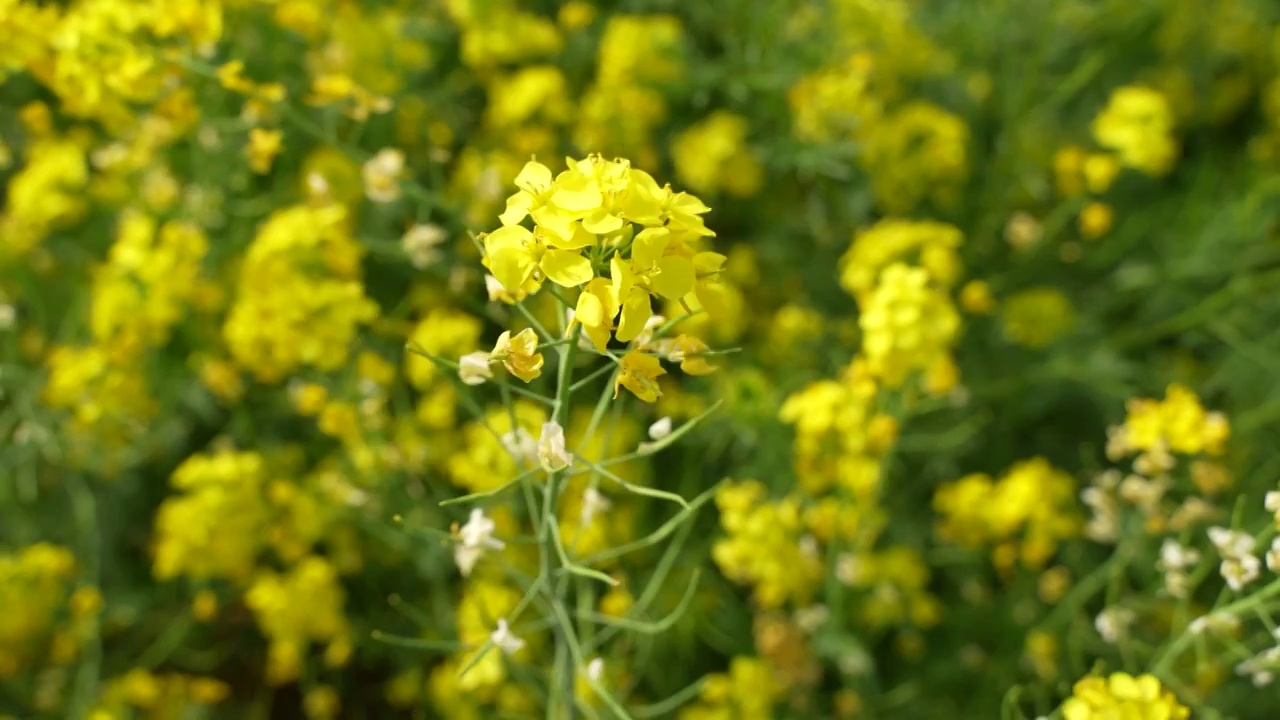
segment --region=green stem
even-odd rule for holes
[[[1280,579],[1268,585],[1255,594],[1214,610],[1210,614],[1224,614],[1234,616],[1251,611],[1273,597],[1280,594]],[[1168,673],[1170,666],[1199,635],[1188,626],[1177,639],[1164,650],[1152,667],[1151,673],[1161,678]]]

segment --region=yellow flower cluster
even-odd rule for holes
[[[775,717],[774,706],[781,695],[781,689],[770,665],[762,659],[745,656],[737,656],[732,659],[727,673],[716,673],[705,677],[697,702],[681,710],[678,716],[680,720],[768,720]]]
[[[148,387],[147,377],[135,354],[96,344],[79,347],[54,347],[45,359],[49,374],[42,397],[50,407],[72,411],[72,422],[68,433],[74,441],[73,456],[78,462],[84,462],[96,449],[125,450],[130,441],[158,411]]]
[[[263,382],[277,382],[304,366],[332,371],[347,360],[349,348],[358,327],[377,317],[378,305],[365,297],[359,276],[361,248],[349,235],[344,209],[340,206],[317,208],[294,206],[275,211],[260,227],[245,256],[235,298],[223,328],[223,335],[233,359]]]
[[[925,201],[941,207],[952,206],[969,172],[968,162],[969,128],[960,117],[936,105],[922,101],[913,101],[886,114],[881,122],[874,125],[867,138],[860,160],[871,178],[878,205],[889,213],[906,213]]]
[[[267,681],[274,684],[290,682],[298,677],[309,647],[313,642],[327,644],[324,659],[329,667],[340,667],[345,665],[352,651],[352,639],[343,610],[345,593],[339,582],[337,570],[330,561],[315,555],[300,559],[287,573],[259,572],[244,596],[246,605],[252,610],[263,633],[268,639]]]
[[[1092,133],[1099,145],[1115,152],[1121,164],[1153,176],[1166,175],[1175,164],[1179,153],[1178,141],[1174,133],[1175,125],[1173,114],[1167,98],[1157,91],[1143,86],[1131,85],[1115,89],[1103,111],[1093,120]]]
[[[205,235],[193,224],[171,221],[159,226],[153,218],[139,212],[126,212],[121,218],[117,239],[110,252],[107,263],[99,269],[94,279],[90,324],[96,341],[129,350],[162,345],[167,341],[170,330],[182,317],[183,312],[197,289],[201,263],[208,245]]]
[[[1083,678],[1075,684],[1072,695],[1061,708],[1064,720],[1106,720],[1112,718],[1127,718],[1159,720],[1185,720],[1190,717],[1190,710],[1179,702],[1176,696],[1164,687],[1155,676],[1147,674],[1135,676],[1122,672],[1116,672],[1107,677],[1091,676]]]
[[[579,102],[578,121],[573,130],[573,137],[577,146],[632,158],[638,167],[655,167],[657,159],[652,143],[653,131],[667,118],[667,101],[659,88],[678,79],[684,70],[684,32],[679,19],[672,15],[638,15],[616,14],[608,19],[600,40],[594,81],[587,89]]]
[[[269,478],[265,460],[258,454],[223,451],[210,455],[197,455],[189,458],[174,471],[170,484],[181,493],[164,500],[156,515],[153,571],[158,578],[167,579],[184,576],[197,580],[220,578],[239,581],[247,580],[254,570],[262,541],[262,527],[267,521],[263,499],[264,488]]]
[[[879,120],[883,112],[883,101],[873,89],[875,57],[868,52],[854,52],[838,64],[823,68],[798,80],[791,88],[788,97],[792,113],[793,131],[799,139],[814,141],[829,141],[858,137]]]
[[[1167,386],[1165,399],[1132,399],[1127,404],[1127,414],[1124,424],[1112,430],[1108,445],[1108,454],[1114,461],[1137,454],[1156,456],[1171,453],[1186,455],[1222,455],[1230,433],[1230,424],[1224,413],[1207,411],[1193,391],[1177,383]]]
[[[799,498],[789,498],[776,502],[768,500],[766,488],[758,481],[745,480],[726,483],[716,490],[716,501],[726,538],[716,541],[711,555],[725,576],[733,581],[754,586],[754,600],[765,608],[776,608],[790,601],[798,606],[807,605],[815,589],[821,581],[824,569],[816,544],[802,545],[801,537],[805,530]]]
[[[956,341],[960,328],[959,315],[947,292],[931,285],[928,270],[896,263],[884,270],[876,287],[863,306],[859,321],[863,334],[863,350],[869,372],[882,379],[887,387],[900,387],[910,372],[919,370],[945,373],[950,366],[950,350]],[[941,390],[948,390],[951,383],[943,382]]]
[[[887,218],[857,232],[849,249],[841,258],[839,267],[841,287],[863,302],[876,287],[884,270],[893,263],[904,262],[916,264],[928,271],[930,279],[940,287],[951,288],[959,278],[962,268],[958,252],[965,238],[957,227],[941,222],[926,220],[921,221]]]
[[[204,712],[210,707],[223,702],[230,694],[230,686],[216,679],[172,673],[156,674],[142,669],[133,669],[123,675],[106,681],[99,697],[88,715],[88,720],[124,720],[129,717],[144,720],[161,720]]]
[[[93,587],[73,589],[77,571],[75,558],[69,550],[59,546],[41,543],[24,547],[14,552],[0,554],[0,606],[5,609],[0,615],[0,680],[8,679],[46,660],[55,665],[65,665],[73,662],[101,605],[101,598]]]
[[[179,492],[167,498],[156,513],[153,572],[161,580],[182,576],[193,580],[224,579],[243,584],[252,576],[263,550],[271,547],[282,560],[291,563],[302,557],[334,527],[334,508],[340,507],[354,490],[322,464],[302,483],[280,477],[296,463],[290,458],[269,459],[258,453],[221,450],[210,454],[192,456],[174,471],[170,484]]]
[[[21,258],[43,241],[50,232],[79,218],[86,208],[82,192],[88,181],[88,164],[84,148],[76,140],[52,138],[38,140],[28,148],[25,165],[9,180],[5,206],[0,212],[0,234],[6,239],[0,250],[0,263]],[[25,28],[18,35],[25,35]]]
[[[813,31],[834,33],[840,46],[836,60],[799,79],[789,93],[795,135],[803,140],[856,142],[860,151],[855,158],[869,176],[878,206],[888,213],[907,213],[925,202],[944,207],[953,203],[969,172],[968,161],[969,128],[960,117],[930,102],[901,99],[903,81],[928,75],[948,63],[935,46],[911,24],[906,4],[899,2],[868,2],[864,0],[845,0],[835,5],[835,27]]]
[[[521,10],[516,0],[447,0],[444,7],[462,32],[461,57],[467,65],[478,70],[489,70],[499,65],[549,56],[559,52],[563,44],[563,38],[553,22],[538,15]]]
[[[844,370],[839,378],[812,383],[788,397],[779,411],[780,420],[795,426],[793,450],[796,476],[801,488],[810,494],[821,495],[834,484],[854,498],[873,498],[879,487],[880,475],[880,459],[896,439],[897,423],[893,418],[875,410],[880,387],[864,362],[855,360]]]
[[[1014,465],[996,480],[986,474],[972,474],[941,486],[935,492],[933,506],[940,515],[938,531],[941,538],[972,548],[992,547],[994,564],[1003,572],[1011,571],[1018,563],[1035,570],[1043,568],[1056,551],[1061,542],[1079,535],[1081,521],[1074,507],[1076,484],[1071,476],[1053,467],[1043,458],[1034,458]]]
[[[752,154],[747,142],[748,124],[746,118],[726,111],[716,111],[698,123],[691,126],[673,140],[671,150],[677,178],[694,191],[715,195],[722,191],[730,196],[743,197],[753,196],[759,189],[763,178],[763,169]]]

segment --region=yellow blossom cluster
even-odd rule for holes
[[[299,676],[311,642],[326,644],[324,659],[328,667],[340,667],[346,664],[352,652],[352,639],[343,610],[346,595],[339,581],[337,570],[330,561],[318,556],[307,556],[296,562],[290,570],[282,574],[269,571],[259,572],[246,592],[245,603],[252,610],[263,633],[269,641],[267,657],[267,681],[274,684],[290,682]]]
[[[1191,716],[1189,708],[1181,704],[1173,693],[1165,688],[1155,676],[1147,674],[1135,676],[1122,672],[1116,672],[1106,677],[1092,676],[1081,679],[1074,685],[1072,695],[1062,707],[1063,720],[1102,720],[1106,718],[1160,718],[1164,720],[1185,720]]]
[[[781,693],[772,667],[761,659],[745,656],[737,656],[732,659],[727,672],[711,674],[705,680],[696,703],[682,710],[679,715],[680,720],[766,720],[775,717],[773,706]]]
[[[86,208],[81,192],[88,181],[88,164],[83,144],[74,140],[54,137],[38,141],[27,150],[26,164],[8,182],[6,204],[0,214],[0,233],[6,238],[0,253],[0,262],[22,257],[40,243],[52,231],[79,218]]]
[[[1115,152],[1121,164],[1153,176],[1166,175],[1176,162],[1179,150],[1174,131],[1174,118],[1167,99],[1158,91],[1136,84],[1116,89],[1108,100],[1108,104],[1095,119],[1091,128],[1095,140],[1103,147]]]
[[[193,455],[174,471],[170,482],[177,492],[162,503],[156,515],[153,573],[162,580],[182,576],[195,581],[222,579],[243,585],[258,568],[263,551],[270,547],[280,559],[292,564],[300,559],[334,527],[334,513],[355,490],[323,464],[302,481],[288,479],[295,462],[289,457],[268,458],[259,453],[220,450],[210,454]]]
[[[1019,564],[1030,569],[1042,569],[1062,542],[1078,535],[1082,523],[1074,507],[1076,484],[1071,476],[1053,467],[1042,457],[1014,464],[997,479],[981,473],[968,475],[954,482],[942,485],[935,492],[933,504],[940,517],[938,531],[941,538],[972,548],[992,547],[993,560],[998,569],[1007,573]]]
[[[233,360],[264,382],[277,382],[302,367],[337,369],[346,359],[357,328],[377,316],[377,304],[365,297],[359,276],[361,248],[350,237],[344,210],[341,206],[318,208],[295,206],[276,211],[263,223],[245,255],[234,300],[222,331]]]
[[[906,3],[845,0],[834,5],[835,21],[831,27],[812,31],[834,33],[838,49],[834,60],[799,79],[789,92],[794,134],[801,139],[812,141],[850,141],[858,143],[857,162],[869,176],[878,206],[888,213],[907,213],[924,203],[939,206],[953,205],[969,172],[969,128],[959,116],[933,102],[903,99],[902,81],[930,75],[949,63],[943,54],[911,24]]]
[[[890,387],[900,386],[910,372],[918,370],[946,373],[950,363],[949,352],[956,340],[960,327],[960,318],[949,296],[943,291],[930,285],[929,273],[925,269],[897,263],[885,269],[878,284],[863,306],[859,321],[863,334],[863,350],[869,371]],[[942,382],[940,390],[947,390],[950,383]]]
[[[1093,139],[1103,150],[1091,151],[1074,144],[1061,147],[1054,156],[1053,167],[1058,193],[1064,197],[1089,196],[1077,215],[1077,226],[1083,240],[1096,240],[1110,232],[1115,222],[1113,206],[1101,197],[1110,190],[1123,169],[1128,168],[1156,177],[1168,174],[1177,161],[1179,146],[1175,131],[1176,120],[1168,98],[1157,89],[1139,85],[1130,85],[1114,89],[1105,108],[1097,115],[1091,126]]]
[[[230,695],[230,687],[224,682],[211,678],[172,673],[154,673],[141,669],[133,669],[121,676],[107,680],[97,700],[87,716],[90,720],[122,720],[133,716],[147,720],[160,720],[206,710],[223,702]]]
[[[892,417],[876,410],[880,387],[864,362],[856,360],[847,366],[837,378],[812,383],[788,397],[780,409],[779,418],[795,427],[793,447],[796,477],[801,487],[811,494],[821,495],[834,485],[854,497],[873,498],[879,487],[881,469],[880,460],[896,439],[899,425]]]
[[[192,224],[172,221],[160,225],[152,218],[136,211],[122,215],[117,239],[106,261],[94,278],[90,325],[96,341],[121,347],[125,352],[135,348],[162,345],[198,288],[202,260],[207,250],[208,242],[202,231]]]
[[[718,110],[685,131],[672,142],[672,153],[677,175],[680,181],[695,191],[712,195],[722,192],[737,197],[747,197],[755,194],[761,186],[763,170],[747,144],[748,123],[745,117]]]
[[[808,603],[822,576],[823,568],[816,543],[803,544],[804,523],[799,498],[788,498],[776,502],[768,500],[766,488],[758,481],[746,480],[726,484],[717,490],[716,499],[721,524],[727,536],[713,547],[713,557],[723,573],[733,581],[754,586],[754,599],[763,607],[775,608],[789,602],[802,606]]]
[[[1132,399],[1127,405],[1127,414],[1123,425],[1112,431],[1107,453],[1116,460],[1140,453],[1162,454],[1171,452],[1182,455],[1222,455],[1230,432],[1230,423],[1224,414],[1206,410],[1195,393],[1187,387],[1175,383],[1167,387],[1165,399]]]
[[[64,547],[41,543],[0,554],[0,604],[5,610],[0,616],[0,679],[10,678],[32,666],[47,662],[56,667],[73,663],[92,628],[101,605],[101,598],[96,589],[87,586],[76,589],[77,564],[74,555]]]
[[[962,268],[958,253],[964,238],[959,229],[946,223],[926,220],[922,221],[887,218],[857,232],[850,247],[840,260],[840,282],[842,287],[861,301],[874,290],[883,271],[894,263],[905,262],[918,265],[927,271],[931,280],[944,288],[951,288],[959,278]]]
[[[673,15],[636,15],[618,14],[609,17],[601,37],[596,64],[596,75],[579,102],[579,118],[572,131],[576,145],[631,158],[638,167],[655,167],[656,159],[651,137],[655,130],[667,117],[668,106],[660,87],[678,80],[684,69],[684,31],[679,19]]]

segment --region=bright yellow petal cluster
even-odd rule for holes
[[[1122,164],[1153,176],[1165,176],[1173,167],[1180,151],[1175,132],[1175,120],[1167,98],[1159,92],[1144,86],[1131,85],[1116,89],[1108,100],[1108,104],[1092,123],[1092,132],[1095,140],[1102,146],[1116,152]]]
[[[267,681],[276,685],[297,679],[312,642],[326,643],[325,661],[331,667],[342,667],[351,654],[351,636],[344,613],[345,593],[339,582],[336,568],[326,559],[309,555],[283,574],[267,571],[258,574],[245,596],[245,601],[269,641],[267,659]]]
[[[93,588],[73,589],[78,567],[75,558],[67,548],[45,543],[38,543],[0,554],[0,606],[5,609],[0,615],[0,680],[10,678],[47,658],[59,665],[74,661],[80,645],[82,630],[77,624],[92,619],[100,607],[101,599]]]
[[[724,111],[716,111],[700,122],[691,126],[673,140],[671,150],[678,179],[694,191],[713,195],[723,190],[726,194],[737,197],[746,197],[756,194],[763,180],[763,169],[752,153],[747,143],[748,125],[747,118]]]
[[[276,382],[303,366],[334,370],[347,360],[349,347],[359,326],[377,317],[377,305],[365,297],[359,277],[360,246],[349,236],[342,207],[313,208],[296,206],[275,211],[260,227],[241,268],[236,298],[222,330],[233,360],[265,382]]]
[[[857,232],[849,249],[842,257],[839,264],[841,286],[861,302],[875,288],[884,269],[896,262],[907,262],[917,264],[927,270],[932,281],[942,287],[949,288],[958,280],[961,272],[961,263],[958,252],[964,240],[961,231],[950,224],[928,220],[921,221],[887,218]]]
[[[1117,458],[1143,452],[1164,450],[1185,455],[1207,454],[1216,456],[1222,454],[1230,434],[1230,423],[1223,413],[1206,411],[1195,393],[1187,387],[1176,383],[1168,386],[1164,399],[1132,399],[1127,404],[1127,415],[1119,434],[1113,437],[1108,453]]]
[[[805,529],[799,499],[791,497],[774,502],[768,499],[766,488],[756,480],[725,482],[716,491],[716,501],[725,535],[713,545],[712,557],[724,575],[735,582],[752,585],[755,601],[765,608],[777,608],[790,601],[801,608],[807,603],[821,582],[824,570],[820,557],[814,552],[806,551],[799,540]]]
[[[1122,672],[1116,672],[1107,677],[1092,676],[1081,679],[1075,684],[1072,695],[1061,708],[1064,720],[1109,720],[1113,718],[1139,720],[1185,720],[1191,716],[1189,708],[1181,704],[1172,692],[1164,688],[1155,676],[1147,674],[1135,676]]]
[[[491,354],[492,360],[502,362],[507,371],[526,383],[530,382],[540,376],[544,358],[538,350],[538,337],[534,330],[526,328],[513,337],[509,331],[504,331],[497,340]]]
[[[563,287],[582,287],[573,318],[598,350],[603,350],[611,335],[623,343],[640,336],[653,313],[653,297],[702,306],[714,303],[713,288],[725,257],[698,249],[699,240],[713,235],[700,217],[710,209],[693,196],[659,186],[653,178],[624,160],[608,161],[597,155],[578,161],[568,160],[569,169],[555,176],[545,165],[530,160],[515,179],[519,191],[508,199],[501,228],[484,236],[484,264],[512,300],[535,292],[546,279]],[[527,218],[533,219],[532,230],[520,224]]]
[[[730,718],[737,720],[770,720],[775,717],[774,706],[782,695],[783,689],[769,664],[760,658],[736,656],[731,661],[727,672],[712,674],[706,677],[696,703],[680,711],[678,720],[719,720]]]
[[[934,494],[934,509],[940,514],[939,533],[942,538],[974,548],[991,546],[996,566],[1003,571],[1011,570],[1016,563],[1032,569],[1042,568],[1052,556],[1061,542],[1078,535],[1081,527],[1081,519],[1075,511],[1076,484],[1071,476],[1053,467],[1044,458],[1035,458],[1014,465],[997,480],[983,474],[973,474],[939,487]]]
[[[900,386],[912,371],[927,370],[950,360],[949,351],[956,341],[960,328],[959,316],[948,295],[930,284],[929,273],[924,269],[895,263],[884,270],[878,284],[863,306],[859,321],[863,334],[863,350],[869,371],[882,379],[890,387]]]

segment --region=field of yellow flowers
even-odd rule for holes
[[[766,720],[771,718],[1077,720],[1272,719],[1280,708],[1280,334],[1280,5],[1262,0],[0,0],[0,719],[109,720],[475,718]]]

